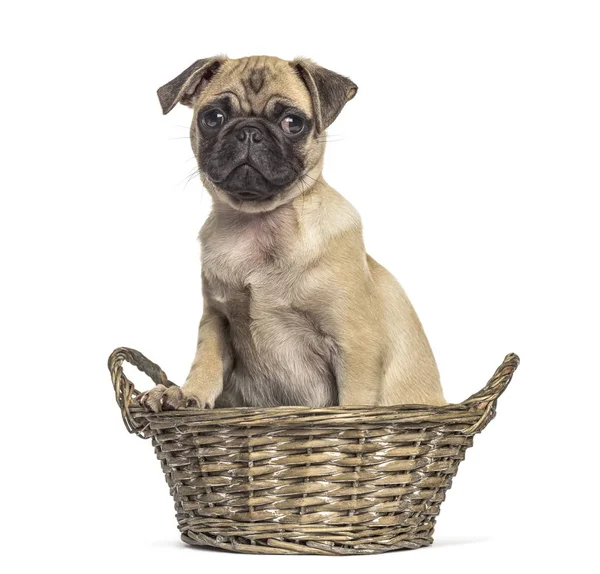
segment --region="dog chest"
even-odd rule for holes
[[[317,317],[301,307],[297,307],[285,297],[286,287],[282,288],[275,275],[267,282],[261,280],[253,281],[253,275],[249,274],[247,283],[241,287],[218,283],[210,293],[212,305],[226,317],[228,322],[228,340],[232,354],[234,368],[229,382],[245,406],[291,404],[307,404],[315,406],[325,406],[336,404],[337,389],[333,372],[333,364],[337,355],[334,340],[320,329]]]

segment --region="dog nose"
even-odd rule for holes
[[[252,126],[244,126],[237,131],[236,136],[239,141],[243,142],[248,141],[252,143],[257,143],[263,140],[263,135],[261,131],[258,127]]]

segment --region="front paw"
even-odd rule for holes
[[[213,408],[215,399],[202,393],[189,388],[176,386],[168,387],[159,384],[154,388],[141,394],[137,398],[138,404],[146,410],[152,412],[157,413],[163,411],[175,410],[187,408]]]

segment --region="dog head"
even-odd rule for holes
[[[178,103],[192,107],[194,112],[191,128],[191,141],[203,182],[213,197],[241,210],[254,211],[271,209],[296,197],[320,174],[324,145],[323,133],[357,91],[357,86],[347,78],[319,66],[309,60],[301,59],[287,61],[272,57],[255,56],[238,59],[220,57],[198,60],[169,83],[158,89],[158,96],[165,115]]]

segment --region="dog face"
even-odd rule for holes
[[[322,133],[333,121],[347,101],[355,95],[357,86],[348,79],[306,60],[285,61],[277,58],[256,56],[236,60],[219,57],[198,61],[157,91],[164,113],[168,113],[178,102],[193,107],[194,113],[190,132],[192,146],[203,182],[213,197],[245,212],[271,209],[298,196],[320,172],[324,146]]]
[[[263,63],[260,58],[230,61],[224,64],[220,74],[199,99],[192,128],[196,141],[195,150],[200,169],[216,186],[235,201],[263,202],[269,200],[291,187],[317,157],[320,146],[314,135],[311,99],[300,78],[286,62],[270,59]]]

